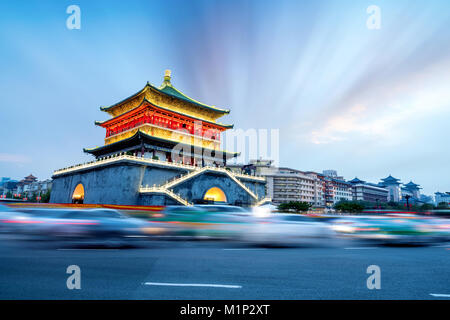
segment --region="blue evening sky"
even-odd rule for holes
[[[104,129],[94,126],[94,120],[106,120],[108,115],[98,110],[99,106],[113,104],[141,89],[147,81],[159,86],[165,69],[172,69],[172,83],[187,94],[203,102],[231,109],[231,114],[219,120],[243,129],[280,128],[280,164],[302,170],[335,169],[347,179],[356,177],[374,182],[391,174],[406,183],[411,180],[421,185],[428,194],[438,191],[450,191],[449,149],[450,115],[450,5],[449,0],[407,1],[398,0],[318,1],[151,0],[143,1],[45,1],[17,0],[0,2],[0,175],[20,179],[31,172],[40,179],[50,178],[53,170],[92,159],[81,148],[103,145]],[[67,8],[71,3],[81,7],[81,30],[66,29]],[[381,30],[369,30],[365,24],[369,16],[366,10],[372,4],[381,8]]]

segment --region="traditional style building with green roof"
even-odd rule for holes
[[[77,202],[101,204],[158,205],[180,204],[189,205],[197,202],[212,201],[241,205],[253,205],[265,200],[265,178],[233,173],[226,169],[227,160],[236,157],[239,153],[220,150],[221,133],[234,126],[216,121],[231,111],[205,104],[191,98],[174,87],[171,82],[171,73],[167,69],[162,85],[157,87],[147,82],[143,89],[116,104],[99,108],[112,118],[102,121],[95,121],[95,125],[102,127],[106,130],[104,145],[83,149],[95,157],[95,161],[54,171],[51,202],[60,203]]]
[[[388,201],[398,202],[402,199],[401,194],[401,189],[400,185],[401,185],[400,179],[395,178],[390,175],[389,176],[380,180],[382,181],[379,185],[386,188],[389,192]]]

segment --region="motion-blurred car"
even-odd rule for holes
[[[253,244],[268,246],[284,246],[311,245],[322,244],[323,240],[333,237],[334,233],[326,222],[320,221],[314,218],[298,214],[274,214],[267,217],[258,219],[252,226],[244,236],[243,240]]]
[[[15,233],[13,234],[20,233],[27,226],[30,220],[30,216],[27,214],[10,208],[4,205],[0,205],[0,232],[3,233]]]
[[[348,217],[337,219],[332,222],[332,228],[338,233],[344,236],[358,239],[362,239],[389,244],[423,244],[439,242],[448,240],[449,234],[449,224],[445,220],[406,214],[397,214],[395,215],[374,216],[352,217]]]
[[[230,205],[217,205],[213,204],[211,205],[198,205],[194,206],[205,210],[211,213],[219,213],[232,214],[246,216],[251,215],[251,211],[246,209],[242,207]]]
[[[212,207],[194,206],[168,206],[162,211],[163,217],[152,220],[162,222],[171,223],[173,234],[177,236],[187,236],[195,238],[208,238],[232,240],[240,236],[249,220],[246,215],[240,215],[244,212],[233,207],[229,212],[225,212],[223,207],[216,206]]]
[[[63,209],[31,209],[29,212],[34,223],[30,223],[25,233],[32,236],[38,236],[42,239],[51,240],[60,239],[76,241],[82,241],[90,243],[101,243],[110,246],[118,246],[128,244],[133,240],[145,238],[155,235],[163,234],[167,231],[164,225],[154,223],[131,217],[116,210],[108,209],[87,209],[83,210]]]

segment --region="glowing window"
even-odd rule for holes
[[[211,200],[215,202],[227,202],[227,199],[225,194],[220,188],[214,187],[213,187],[206,192],[204,196],[204,200]]]

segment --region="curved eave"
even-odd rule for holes
[[[213,111],[225,114],[227,114],[231,111],[227,109],[216,108],[218,107],[208,105],[200,102],[188,96],[170,84],[171,85],[169,85],[165,83],[159,88],[158,88],[152,85],[150,85],[153,89],[157,90],[157,91],[174,98],[176,99],[180,99],[182,100],[190,103]],[[163,91],[165,88],[169,88],[175,91],[178,95]]]
[[[166,111],[169,112],[175,113],[192,119],[197,120],[226,129],[230,129],[234,128],[234,124],[224,124],[203,119],[184,113],[177,111],[172,110],[169,108],[162,107],[155,104],[149,101],[145,98],[143,98],[143,101],[136,107],[118,116],[105,121],[95,121],[95,125],[99,125],[102,126],[102,125],[115,119],[115,118],[123,116],[131,112],[136,109],[141,107],[144,103],[147,103],[155,107]]]
[[[348,181],[348,182],[356,184],[359,183],[364,183],[366,182],[357,178],[356,178],[350,181]]]
[[[147,82],[147,83],[144,87],[144,88],[132,95],[124,99],[119,102],[109,106],[100,106],[100,110],[103,111],[107,111],[128,101],[129,100],[134,98],[140,94],[144,92],[147,87],[150,86],[149,82]]]
[[[156,140],[173,144],[178,144],[180,143],[174,141],[157,137],[152,136],[145,133],[140,130],[138,130],[133,136],[123,139],[113,143],[101,146],[99,146],[92,148],[83,148],[83,152],[88,153],[92,153],[96,151],[109,148],[113,148],[115,145],[120,144],[124,144],[137,138],[139,135],[146,138]],[[223,150],[215,150],[210,148],[206,148],[202,147],[203,150],[208,150],[212,151],[221,152],[224,154],[229,155],[231,159],[231,157],[236,157],[240,155],[240,152],[230,152]]]
[[[107,111],[128,101],[129,100],[134,98],[140,94],[148,87],[150,87],[158,92],[173,98],[185,101],[194,105],[216,112],[224,114],[229,114],[231,110],[218,108],[214,106],[210,106],[197,101],[189,97],[183,93],[172,86],[169,87],[176,91],[176,92],[182,96],[182,97],[162,91],[162,89],[158,88],[148,82],[143,89],[128,97],[124,99],[119,102],[109,106],[100,106],[100,111]]]
[[[412,190],[416,190],[423,189],[422,187],[418,186],[411,186],[405,185],[404,188],[407,189]]]
[[[404,185],[407,187],[415,187],[413,188],[418,187],[419,187],[421,186],[412,182],[410,182]]]

